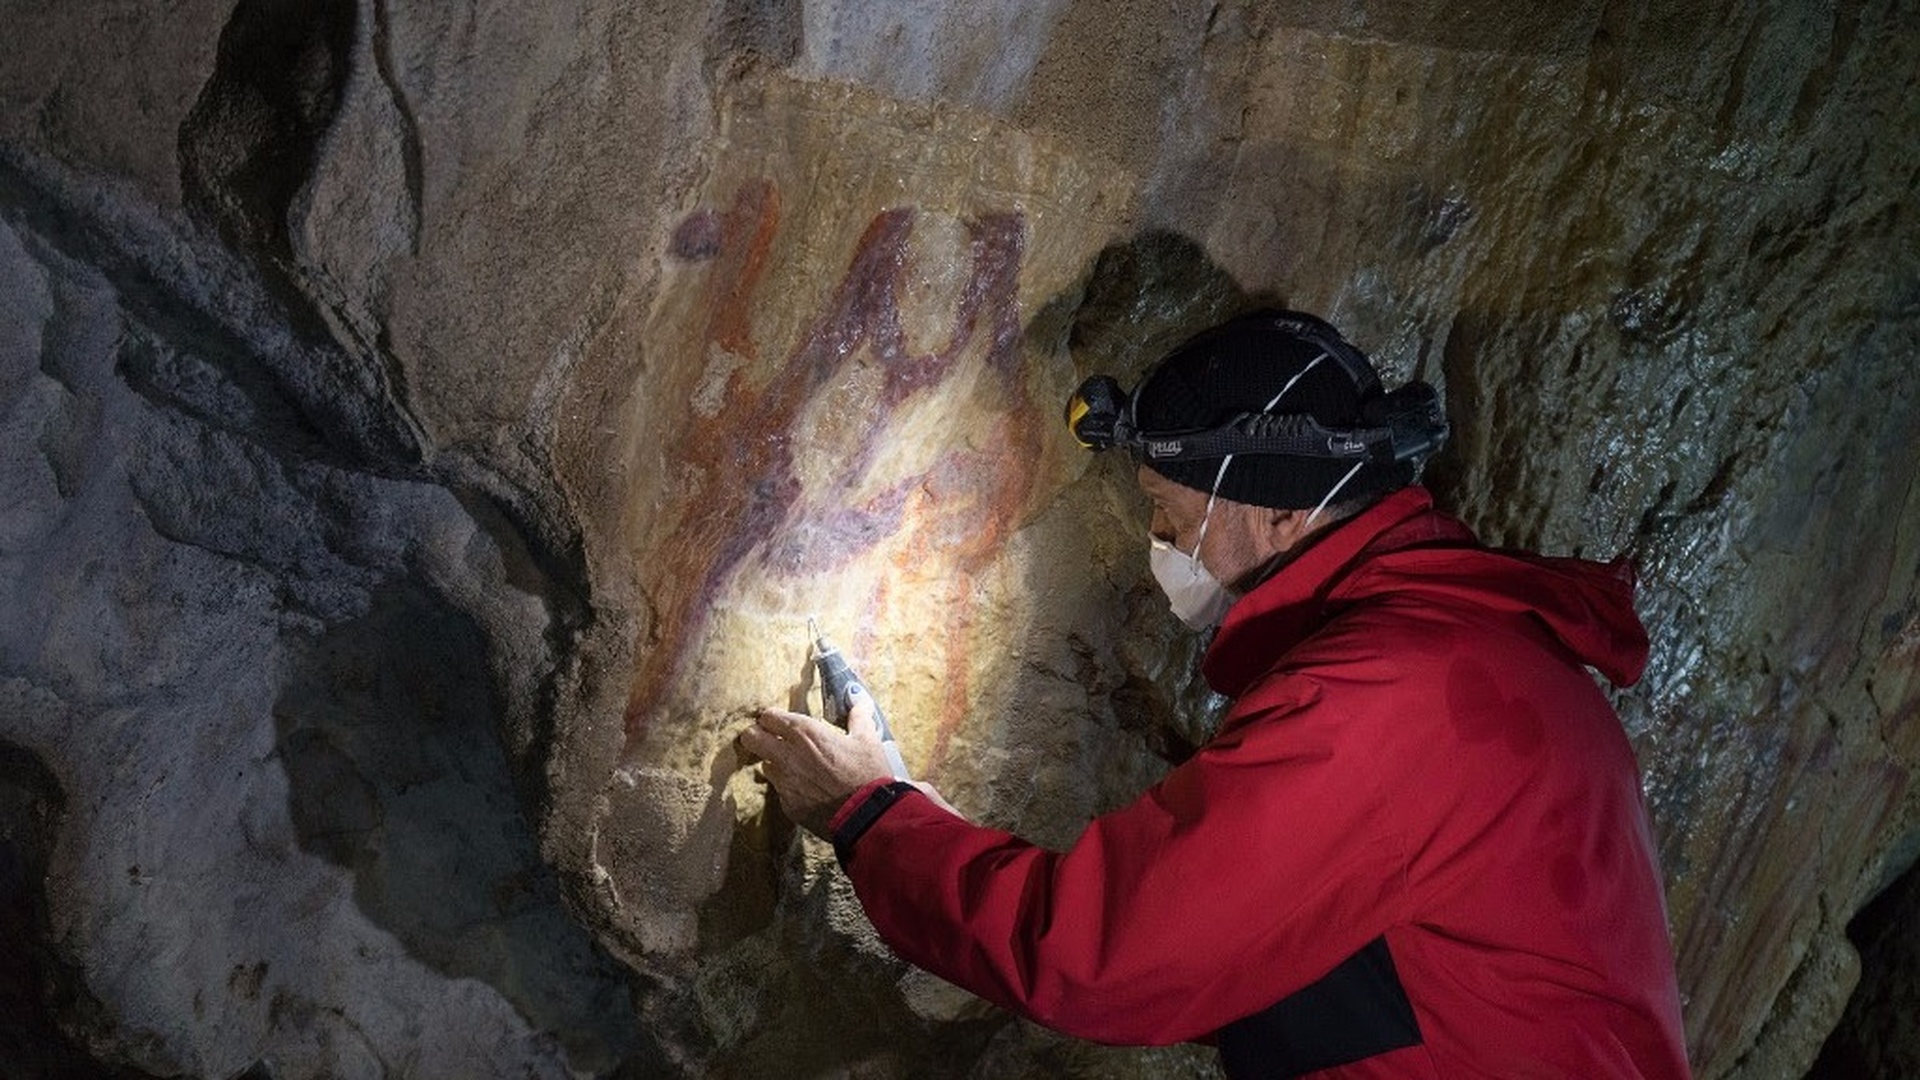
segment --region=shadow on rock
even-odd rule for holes
[[[302,848],[354,872],[357,905],[423,963],[448,976],[482,979],[511,1001],[532,1026],[559,1038],[575,1068],[603,1072],[644,1054],[630,977],[564,910],[556,878],[539,858],[536,839],[518,802],[506,754],[497,736],[498,709],[489,678],[485,638],[471,620],[416,584],[396,583],[375,597],[370,613],[332,628],[295,662],[275,709],[279,751],[290,782],[290,813]]]
[[[43,884],[66,805],[65,795],[55,777],[34,754],[6,740],[0,740],[0,1057],[7,1077],[24,1080],[89,1077],[101,1080],[145,1080],[151,1074],[97,1063],[68,1029],[84,1025],[97,1006],[85,990],[78,973],[60,962],[49,949],[47,907]]]

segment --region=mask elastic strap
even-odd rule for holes
[[[1224,476],[1227,465],[1232,461],[1232,455],[1228,455],[1222,462],[1213,484],[1194,549],[1190,556],[1190,560],[1194,568],[1194,577],[1198,577],[1200,565],[1200,553],[1207,527],[1210,521],[1211,512],[1215,504],[1220,483]]]
[[[1307,519],[1304,527],[1310,528],[1315,520],[1336,495],[1357,473],[1366,462],[1364,459],[1355,464],[1346,474],[1327,494],[1314,509]]]

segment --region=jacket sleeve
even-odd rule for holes
[[[1130,805],[1094,820],[1068,852],[1056,853],[952,815],[922,796],[904,797],[868,830],[849,856],[847,869],[869,918],[900,957],[1011,1010],[1078,1037],[1114,1043],[1161,1044],[1200,1038],[1318,979],[1396,920],[1405,902],[1400,838],[1381,800],[1394,782],[1372,762],[1370,724],[1334,714],[1311,679],[1276,676],[1243,697],[1213,742]]]

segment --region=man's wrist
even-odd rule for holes
[[[913,783],[901,780],[877,780],[866,785],[852,796],[831,821],[831,840],[838,860],[843,867],[849,863],[856,843],[874,824],[902,798],[919,790]]]

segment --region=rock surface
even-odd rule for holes
[[[446,12],[379,1],[93,2],[18,10],[0,76],[0,761],[0,900],[34,926],[5,987],[41,982],[57,1003],[42,1026],[5,1037],[55,1070],[86,1056],[136,1076],[536,1075],[1208,1076],[1207,1052],[1089,1048],[1009,1019],[887,955],[821,846],[795,834],[730,748],[752,705],[806,700],[803,622],[817,614],[883,698],[914,768],[975,817],[1060,845],[1203,738],[1212,707],[1138,554],[1145,521],[1122,466],[1085,457],[1057,429],[1058,402],[1088,372],[1131,378],[1185,333],[1263,297],[1328,314],[1397,381],[1416,374],[1442,387],[1457,436],[1427,481],[1491,541],[1639,561],[1655,654],[1646,680],[1616,698],[1641,756],[1659,832],[1695,1069],[1707,1079],[1805,1076],[1854,997],[1829,1066],[1914,1011],[1902,934],[1863,927],[1864,966],[1845,929],[1920,854],[1920,503],[1913,481],[1920,412],[1920,47],[1912,2],[1610,5],[1236,4],[1197,13],[1126,1],[966,4],[709,3],[650,13],[599,0]]]

